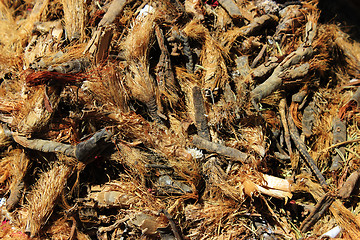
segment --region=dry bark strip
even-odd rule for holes
[[[108,28],[110,24],[114,21],[116,17],[120,15],[127,3],[131,2],[131,0],[114,0],[110,5],[108,10],[104,16],[99,23],[97,29],[93,34],[92,39],[88,43],[83,53],[89,52],[91,54],[95,54],[95,62],[98,63],[105,59],[106,59],[107,54],[110,44],[112,37],[112,29]]]
[[[194,63],[192,55],[191,46],[190,48],[189,38],[184,32],[184,31],[176,29],[173,29],[171,33],[171,37],[167,39],[169,40],[168,41],[178,40],[182,43],[183,47],[182,52],[183,50],[183,54],[187,57],[187,60],[185,64],[186,68],[189,73],[193,73],[194,69]]]
[[[346,181],[340,189],[338,193],[338,194],[342,199],[346,199],[349,198],[357,183],[360,176],[360,173],[358,169],[357,171],[353,172],[347,179]]]
[[[175,85],[176,87],[176,82],[174,73],[172,70],[172,65],[171,63],[170,54],[165,43],[165,38],[163,32],[157,23],[155,26],[155,33],[159,47],[161,51],[160,58],[159,56],[159,61],[156,67],[156,75],[157,82],[159,86],[160,89],[166,88],[170,90],[172,92],[176,92]]]
[[[201,149],[206,150],[210,152],[214,152],[221,155],[228,157],[236,161],[239,161],[243,163],[250,163],[249,155],[238,150],[234,148],[224,146],[224,145],[219,144],[211,142],[207,140],[196,135],[194,137],[193,135],[192,143],[197,147]]]
[[[288,124],[291,136],[295,145],[307,163],[311,170],[314,175],[316,176],[320,183],[323,187],[327,187],[328,186],[325,179],[322,174],[320,170],[318,168],[316,164],[308,152],[306,146],[302,140],[301,140],[297,129],[290,114],[288,114]]]
[[[193,97],[193,101],[195,113],[195,119],[196,125],[198,132],[199,137],[200,137],[208,141],[210,141],[210,137],[209,130],[207,124],[206,114],[205,110],[204,101],[200,87],[196,86],[192,88]]]
[[[346,136],[347,138],[346,131],[346,123],[336,116],[333,122],[333,144],[335,144],[346,141]],[[330,169],[330,171],[335,171],[341,168],[343,164],[342,158],[345,154],[345,147],[341,147],[337,149],[340,151],[338,152],[337,152],[333,155],[332,159],[332,163]],[[339,155],[341,154],[342,156]]]
[[[303,115],[301,123],[302,127],[303,134],[307,137],[310,137],[312,134],[312,130],[316,119],[315,114],[316,116],[316,110],[314,101],[311,101],[308,106],[306,106],[303,112]]]
[[[232,18],[241,18],[242,16],[242,14],[239,8],[233,0],[219,0],[220,5],[227,11]]]

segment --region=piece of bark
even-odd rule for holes
[[[121,14],[123,10],[127,3],[132,2],[128,0],[113,0],[110,5],[107,12],[106,13],[99,23],[98,26],[101,27],[106,26],[112,23],[115,19],[115,18]]]
[[[158,64],[157,64],[155,69],[156,77],[157,84],[159,88],[161,93],[167,96],[173,105],[178,101],[177,88],[177,84],[173,70],[169,52],[165,43],[165,38],[162,29],[156,23],[155,28],[155,33],[159,47],[161,51]]]
[[[242,14],[239,8],[236,3],[232,0],[219,0],[220,5],[228,12],[231,17],[237,19],[242,17]]]
[[[164,209],[159,212],[163,213],[168,220],[169,222],[169,224],[174,234],[176,239],[179,240],[183,240],[184,238],[182,233],[177,226],[174,220],[170,214],[165,210]]]
[[[188,36],[182,31],[174,28],[171,32],[171,37],[167,39],[170,40],[174,40],[176,39],[180,41],[183,47],[182,50],[183,54],[187,57],[187,61],[185,63],[186,68],[189,73],[193,73],[194,69],[194,65],[191,48],[190,45]]]
[[[113,33],[112,32],[113,30],[108,26],[114,21],[116,17],[120,15],[127,3],[131,2],[131,0],[114,0],[110,5],[106,13],[99,23],[97,28],[93,34],[84,51],[84,54],[88,52],[95,57],[95,63],[98,63],[106,59],[108,54],[108,51]]]
[[[195,115],[195,122],[198,132],[199,137],[200,137],[206,140],[210,141],[210,137],[206,115],[204,101],[200,87],[196,86],[194,86],[192,90]]]
[[[316,118],[315,117],[316,112],[317,112],[315,108],[315,104],[313,101],[309,103],[309,104],[304,110],[302,120],[302,128],[303,132],[306,137],[310,137],[312,134],[312,129],[313,129]]]
[[[278,76],[284,80],[282,81],[298,79],[305,77],[308,73],[310,69],[310,65],[307,61],[306,63],[296,66],[291,67]]]
[[[37,139],[29,139],[25,137],[20,136],[16,133],[12,133],[12,136],[15,142],[26,148],[27,148],[43,152],[48,152],[61,153],[67,156],[74,157],[80,161],[83,162],[89,163],[90,157],[100,153],[109,146],[110,139],[112,134],[104,128],[96,133],[89,139],[85,141],[81,142],[75,146],[47,140]]]
[[[251,161],[248,154],[242,152],[234,148],[227,147],[223,145],[211,142],[207,140],[195,135],[194,137],[193,135],[192,143],[198,148],[206,150],[210,152],[214,152],[219,154],[230,158],[236,161],[239,161],[243,163],[250,163]]]
[[[265,43],[262,47],[262,48],[254,60],[250,67],[253,68],[255,67],[264,54],[267,47],[267,46]]]
[[[347,178],[347,180],[346,181],[340,189],[338,193],[338,194],[342,199],[346,199],[349,198],[355,187],[358,180],[360,176],[360,174],[359,170],[354,172]]]
[[[76,145],[75,154],[75,156],[79,161],[88,163],[89,161],[90,156],[97,155],[95,154],[100,154],[103,150],[109,146],[110,138],[112,137],[112,133],[107,130],[104,127],[103,129],[95,133],[91,138]]]
[[[55,152],[62,153],[68,156],[74,157],[75,155],[75,146],[70,145],[52,141],[39,139],[29,139],[27,138],[14,133],[13,135],[12,135],[15,142],[26,148],[27,148],[43,152]]]
[[[52,72],[53,71],[66,74],[67,73],[74,73],[85,72],[86,68],[88,68],[90,64],[89,60],[85,58],[81,58],[79,59],[75,59],[64,63],[54,67],[55,66],[50,66],[48,67],[48,71]]]
[[[338,143],[346,141],[347,134],[346,129],[346,122],[337,117],[335,117],[333,121],[333,144],[338,144]],[[330,169],[330,171],[335,171],[341,168],[343,164],[343,160],[339,153],[340,152],[342,156],[345,156],[345,147],[340,147],[338,148],[339,152],[335,152],[332,156],[332,163]]]
[[[70,41],[79,39],[82,42],[85,36],[85,23],[87,11],[87,9],[83,0],[61,0],[61,2],[63,6],[64,18],[65,27],[67,35],[67,36]]]

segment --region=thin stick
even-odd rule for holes
[[[298,131],[293,120],[290,113],[289,115],[288,113],[288,123],[291,136],[297,148],[309,166],[314,175],[317,177],[320,183],[323,187],[327,187],[328,186],[325,179],[322,174],[320,170],[318,168],[316,164],[308,152],[304,143],[300,138]]]
[[[252,64],[251,63],[251,68],[254,68],[257,64],[264,54],[267,47],[267,44],[264,44],[261,50],[257,56],[254,60]]]
[[[181,232],[179,231],[177,226],[172,217],[166,210],[162,209],[161,211],[169,221],[169,223],[174,234],[176,239],[178,240],[182,240],[184,239]]]
[[[332,204],[334,200],[334,199],[331,195],[327,194],[323,195],[325,196],[322,196],[315,206],[315,208],[306,218],[302,223],[300,227],[300,230],[303,232],[307,232],[310,228],[312,226],[322,217]]]
[[[319,151],[318,155],[319,155],[328,151],[333,148],[336,148],[343,145],[352,143],[357,142],[359,142],[360,140],[360,138],[356,138],[358,139],[349,140],[337,143],[330,146],[321,150],[322,151]]]

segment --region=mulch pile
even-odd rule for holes
[[[0,1],[0,163],[0,239],[160,239],[319,239],[330,238],[355,239],[360,236],[360,199],[358,181],[360,174],[360,132],[359,128],[360,80],[360,44],[349,37],[344,25],[319,21],[323,13],[319,10],[317,1],[229,0],[157,0],[149,1],[117,0],[107,1],[57,0],[12,1]]]

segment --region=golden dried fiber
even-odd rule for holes
[[[66,165],[54,164],[47,172],[42,173],[39,179],[36,183],[32,190],[27,198],[28,202],[26,205],[27,212],[26,221],[26,225],[25,230],[30,233],[32,237],[38,234],[40,230],[47,222],[49,218],[52,213],[57,199],[64,189],[67,179],[72,172],[72,168]]]
[[[212,37],[207,29],[201,24],[197,21],[193,20],[185,26],[183,30],[186,35],[201,42],[203,46],[202,47],[202,51],[200,55],[200,61],[203,68],[204,73],[202,75],[202,84],[201,84],[204,89],[208,89],[215,92],[218,88],[222,88],[228,79],[228,74],[226,66],[226,60],[228,56],[228,52]]]

